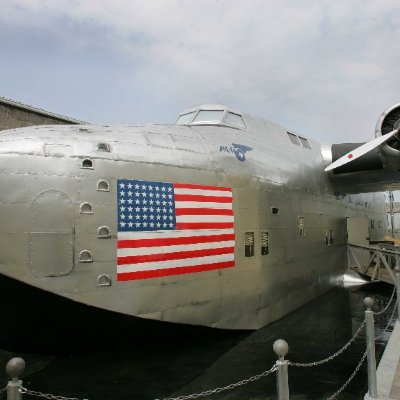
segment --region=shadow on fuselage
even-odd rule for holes
[[[143,319],[100,309],[66,299],[3,276],[0,276],[0,344],[0,348],[11,351],[26,352],[58,353],[63,354],[73,352],[108,350],[123,348],[127,349],[141,346],[145,343],[155,342],[169,346],[176,342],[181,346],[190,346],[193,341],[202,342],[217,341],[229,337],[234,341],[239,340],[252,331],[242,331],[224,330]]]

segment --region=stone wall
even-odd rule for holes
[[[78,121],[44,111],[18,103],[13,104],[9,101],[5,102],[0,99],[0,130],[12,129],[27,126],[55,124],[76,124]]]

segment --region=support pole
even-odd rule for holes
[[[367,296],[364,300],[364,305],[368,308],[365,312],[366,320],[366,337],[367,349],[368,371],[368,379],[369,399],[377,399],[377,385],[376,368],[375,345],[375,338],[374,321],[373,312],[371,309],[374,303],[373,299]]]
[[[22,382],[19,378],[25,369],[25,361],[21,358],[15,357],[8,361],[6,367],[6,371],[8,375],[13,379],[8,382],[7,389],[7,400],[22,400],[22,393],[19,391],[22,387]]]
[[[277,386],[278,400],[289,400],[288,372],[288,360],[284,360],[284,356],[288,353],[289,347],[287,342],[281,339],[278,340],[273,343],[273,349],[276,354],[280,359],[276,361],[277,371]]]
[[[396,261],[395,273],[395,277],[397,300],[397,308],[398,320],[400,323],[400,266],[397,262],[397,259]]]

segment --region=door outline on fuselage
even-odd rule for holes
[[[74,262],[74,238],[75,234],[74,223],[74,207],[72,202],[66,193],[56,190],[45,190],[37,195],[33,200],[30,206],[31,211],[30,218],[29,243],[29,266],[31,273],[37,277],[50,277],[63,276],[68,274],[73,270]]]

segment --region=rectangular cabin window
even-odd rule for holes
[[[245,246],[245,257],[250,257],[254,256],[254,232],[245,232],[244,236]]]
[[[192,119],[196,112],[197,111],[195,111],[180,115],[176,123],[176,124],[180,124],[182,125],[190,123]]]
[[[268,255],[269,253],[269,235],[268,231],[261,231],[260,235],[261,247],[261,255]]]
[[[334,231],[331,229],[329,232],[329,245],[332,245],[334,242],[334,235],[333,237]]]
[[[299,216],[298,219],[299,235],[301,236],[305,236],[304,218],[303,216]]]
[[[229,124],[237,126],[243,128],[245,128],[245,125],[242,116],[231,112],[228,112],[226,116],[224,121]]]
[[[300,146],[300,144],[297,136],[289,132],[287,132],[287,134],[289,138],[292,143],[293,144],[295,145]]]
[[[272,215],[278,215],[279,213],[279,208],[277,207],[271,207],[271,211]]]
[[[309,149],[311,149],[311,147],[307,139],[303,138],[299,136],[300,137],[298,137],[302,146],[303,147]]]
[[[372,220],[370,220],[371,229],[374,229],[375,227],[375,222],[372,218]]]
[[[223,113],[224,115],[224,110],[200,110],[196,116],[193,121],[195,123],[207,122],[208,123],[219,123],[222,121]]]

